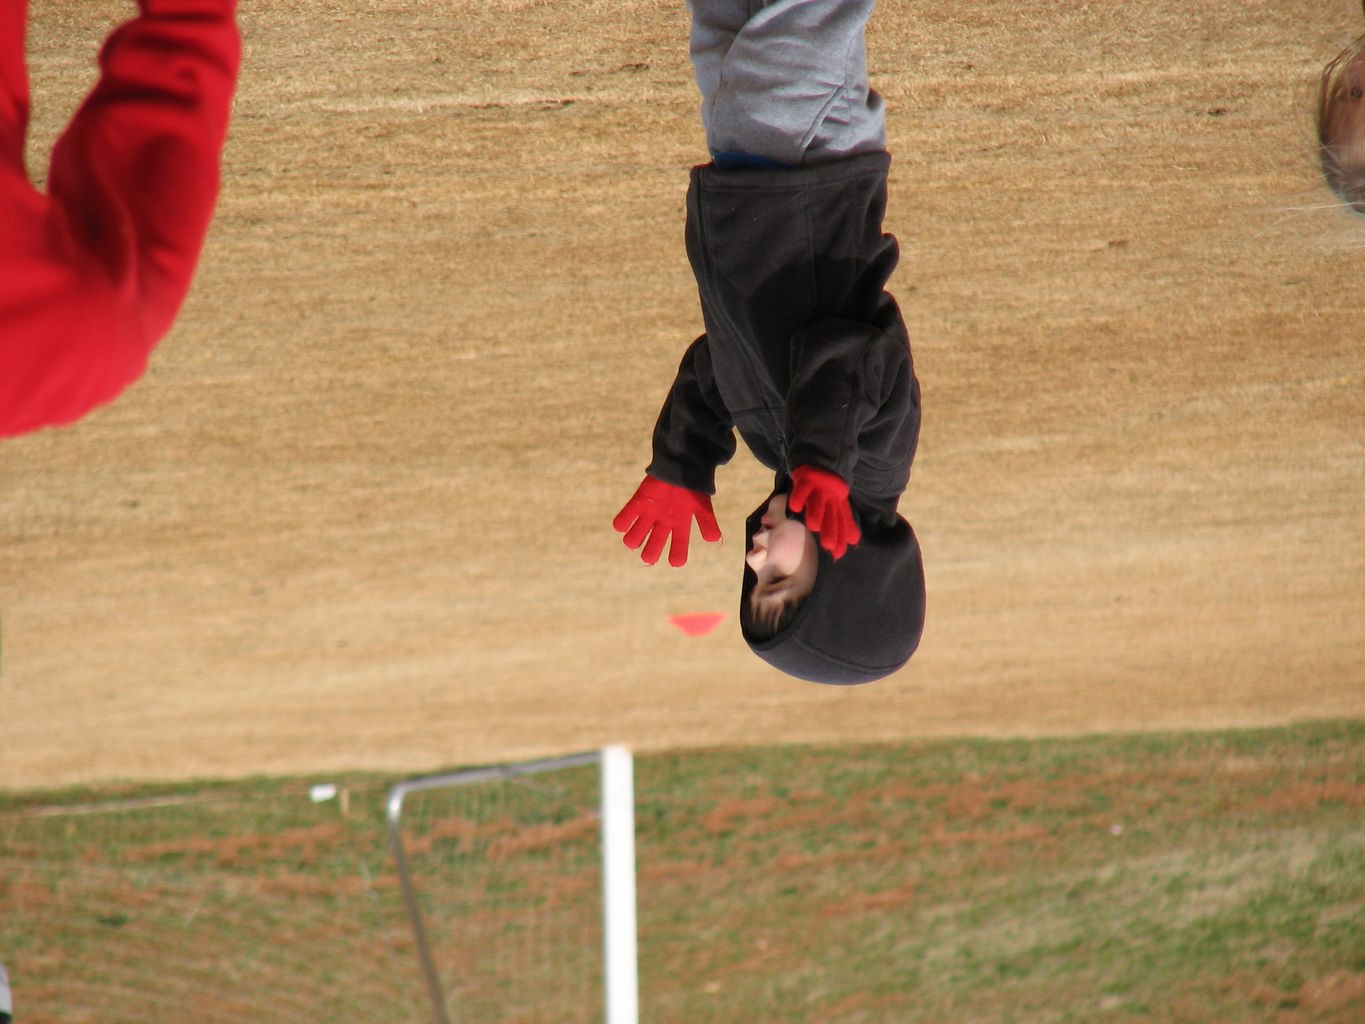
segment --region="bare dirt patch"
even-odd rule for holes
[[[699,545],[686,570],[643,569],[608,526],[647,461],[648,431],[680,353],[701,325],[681,238],[686,168],[704,158],[679,0],[565,2],[244,4],[245,56],[218,217],[184,315],[138,386],[76,427],[7,442],[0,451],[0,787],[33,787],[90,779],[215,776],[357,767],[421,769],[628,742],[639,748],[953,734],[1021,735],[1244,725],[1364,714],[1365,416],[1359,266],[1365,227],[1334,208],[1314,169],[1307,109],[1315,72],[1360,26],[1349,3],[1087,5],[1082,3],[882,3],[869,34],[873,77],[888,99],[894,168],[888,224],[904,251],[893,285],[910,326],[926,403],[922,448],[903,510],[919,532],[928,565],[929,617],[921,652],[896,678],[854,691],[822,689],[776,676],[745,651],[733,623],[694,639],[667,624],[669,613],[732,609],[738,593],[740,519],[765,491],[765,474],[743,456],[719,476],[722,547]],[[91,80],[98,40],[132,6],[112,0],[32,0],[29,44],[35,104],[29,166],[39,177],[52,139]]]

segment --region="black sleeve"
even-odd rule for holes
[[[901,332],[852,321],[830,319],[812,325],[794,336],[791,355],[792,377],[788,398],[786,431],[791,466],[808,465],[831,471],[850,483],[865,445],[878,448],[880,436],[918,410],[911,409],[913,376],[908,342]]]
[[[652,441],[652,460],[646,471],[649,475],[665,482],[710,495],[715,492],[714,477],[716,467],[729,461],[736,449],[731,418],[716,387],[706,336],[702,334],[685,352],[675,379],[655,425]]]

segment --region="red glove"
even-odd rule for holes
[[[703,540],[711,542],[720,541],[721,535],[709,496],[646,476],[632,497],[613,520],[613,527],[624,534],[624,545],[633,550],[645,542],[641,557],[645,564],[652,565],[657,562],[665,544],[671,537],[668,564],[678,568],[686,563],[692,521],[695,516]]]
[[[792,472],[793,486],[787,503],[790,510],[796,512],[805,511],[804,524],[817,535],[820,543],[836,560],[842,557],[849,547],[857,545],[861,538],[861,532],[854,519],[848,499],[849,485],[837,475],[824,470],[807,466],[798,466]]]

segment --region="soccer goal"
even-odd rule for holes
[[[627,749],[615,746],[577,755],[435,775],[403,782],[391,789],[386,810],[390,841],[424,979],[437,1024],[504,1022],[638,1024],[633,758]]]

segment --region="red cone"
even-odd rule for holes
[[[686,635],[694,637],[705,635],[712,631],[725,617],[724,613],[716,612],[703,612],[699,613],[677,614],[668,616],[668,621],[683,631]]]

